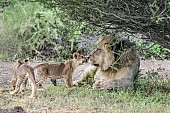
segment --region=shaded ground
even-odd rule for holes
[[[150,72],[154,72],[158,73],[158,75],[162,78],[170,78],[170,60],[141,60],[140,71],[141,71],[140,73],[144,75],[145,75]]]

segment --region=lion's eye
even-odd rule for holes
[[[97,51],[100,51],[102,49],[97,48]]]

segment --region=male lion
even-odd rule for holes
[[[122,53],[120,52],[121,48],[125,49],[129,49],[128,48],[123,48],[123,44],[119,44],[120,42],[114,44],[115,40],[113,37],[109,36],[106,36],[102,38],[98,43],[97,49],[96,49],[89,54],[89,59],[92,64],[98,67],[97,71],[96,71],[94,79],[95,81],[93,87],[99,89],[112,89],[120,87],[123,88],[129,88],[133,89],[134,87],[134,80],[139,70],[140,62],[140,60],[136,53],[133,49],[126,50],[126,51]],[[124,43],[122,43],[127,45],[124,47],[126,47],[130,46],[125,42],[128,42],[124,40]],[[120,46],[121,45],[121,47],[117,47]]]
[[[11,91],[10,94],[13,94],[11,95],[18,93],[22,86],[23,87],[25,88],[26,86],[26,81],[27,83],[26,79],[28,79],[30,81],[32,88],[32,93],[30,97],[34,97],[36,93],[36,85],[35,80],[34,71],[32,67],[28,65],[28,60],[19,60],[17,63],[16,67],[14,69],[11,82],[12,87],[14,90],[15,91]]]
[[[39,86],[40,85],[48,78],[58,79],[60,78],[64,78],[64,80],[68,88],[72,87],[72,74],[77,66],[82,64],[86,60],[83,55],[79,55],[81,54],[75,52],[74,54],[73,52],[73,59],[67,61],[63,63],[50,64],[48,63],[40,64],[34,67],[34,69],[39,77],[39,79],[36,84]]]
[[[120,41],[110,36],[106,36],[102,38],[97,42],[97,47],[95,50],[91,51],[89,55],[88,55],[90,63],[97,67],[95,68],[93,67],[89,65],[89,67],[84,70],[85,74],[87,74],[82,76],[88,76],[88,72],[85,70],[91,70],[88,68],[90,67],[92,67],[92,69],[96,70],[94,77],[94,81],[93,88],[100,89],[112,89],[120,87],[123,88],[132,88],[133,90],[134,86],[133,85],[135,77],[137,74],[138,73],[140,64],[140,60],[135,51],[128,46],[131,46],[132,44],[126,40],[124,40]],[[78,80],[78,84],[79,83],[83,80],[79,76],[80,80]],[[77,85],[77,79],[76,81],[73,81],[74,85]],[[125,49],[126,49],[126,51],[122,51]],[[78,74],[81,76],[83,75]]]

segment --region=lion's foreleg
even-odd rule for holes
[[[114,89],[121,88],[130,89],[134,89],[133,83],[132,80],[128,79],[124,79],[114,80],[110,79],[112,80],[100,81],[95,82],[95,84],[93,86],[94,89]]]

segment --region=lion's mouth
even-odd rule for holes
[[[86,63],[81,62],[83,63],[79,63],[79,65],[82,65]]]
[[[95,61],[91,59],[89,59],[89,62],[96,67],[99,67],[99,64],[95,63]]]

